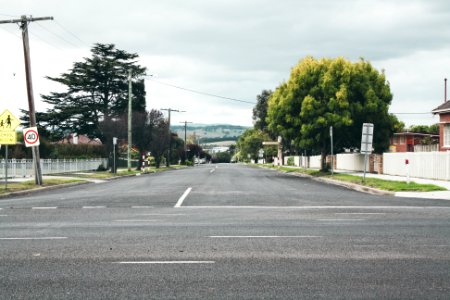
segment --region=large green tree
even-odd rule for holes
[[[132,107],[134,112],[145,112],[145,92],[144,81],[137,78],[145,73],[146,68],[137,64],[138,55],[117,49],[114,44],[95,44],[91,51],[92,56],[87,58],[80,62],[75,62],[69,72],[62,74],[58,77],[46,77],[50,80],[64,85],[65,91],[61,92],[53,92],[48,95],[42,95],[43,101],[52,106],[44,113],[40,114],[40,124],[52,130],[59,137],[69,133],[85,134],[92,138],[98,138],[104,143],[109,143],[112,137],[101,130],[101,122],[108,124],[122,118],[126,115],[128,104],[128,73],[130,69],[133,80],[133,90]]]
[[[271,139],[268,134],[258,129],[248,129],[240,136],[237,142],[237,146],[239,150],[239,158],[245,161],[252,159],[256,161],[258,158],[258,153],[260,149],[263,149],[263,141],[270,141]]]
[[[253,116],[254,128],[257,129],[264,131],[267,131],[267,120],[266,122],[268,106],[269,99],[272,94],[272,90],[263,90],[260,95],[257,95],[257,102],[254,108],[253,109]]]
[[[324,158],[329,148],[329,129],[332,125],[334,129],[334,141],[336,150],[347,148],[360,148],[362,123],[374,123],[375,128],[374,137],[374,147],[376,152],[380,152],[388,148],[390,135],[398,121],[396,117],[387,112],[392,99],[390,87],[383,72],[379,72],[368,62],[363,60],[353,63],[341,57],[335,59],[323,58],[318,60],[311,57],[307,57],[302,60],[292,69],[290,78],[287,82],[283,82],[274,92],[269,101],[267,122],[270,130],[280,135],[286,140],[292,140],[296,146],[314,153],[321,153]]]

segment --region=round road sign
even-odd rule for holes
[[[39,135],[36,127],[30,127],[32,128],[28,128],[24,129],[24,140],[27,147],[38,146],[39,144]]]

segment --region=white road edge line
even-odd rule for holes
[[[57,207],[32,207],[32,209],[37,210],[44,210],[57,209]]]
[[[217,169],[212,169],[211,168],[210,173],[212,173]]]
[[[153,208],[153,206],[131,206],[131,208],[135,209],[148,208]]]
[[[15,237],[11,238],[0,238],[0,240],[52,240],[67,239],[67,237]]]
[[[123,261],[121,262],[114,262],[112,263],[119,264],[213,264],[216,262],[214,261]]]
[[[176,208],[182,207],[181,206],[182,204],[185,199],[191,191],[192,189],[192,187],[189,187],[179,199],[175,206],[173,207]]]

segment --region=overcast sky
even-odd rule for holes
[[[253,102],[263,89],[274,89],[283,81],[289,78],[291,68],[308,54],[317,58],[342,56],[353,61],[362,57],[371,62],[377,70],[384,69],[394,96],[390,110],[393,113],[426,113],[422,114],[397,114],[407,125],[430,124],[438,122],[429,112],[444,101],[444,79],[450,72],[450,0],[367,1],[233,0],[142,0],[118,1],[6,0],[0,0],[0,19],[6,20],[26,15],[37,17],[54,16],[54,21],[32,22],[29,27],[34,91],[37,111],[43,111],[47,108],[39,96],[62,88],[47,80],[43,76],[56,76],[69,70],[73,63],[90,55],[90,49],[94,43],[113,43],[120,49],[139,54],[139,63],[146,67],[156,81],[146,80],[147,108],[170,108],[187,111],[172,114],[172,125],[184,121],[211,124],[223,123],[251,126],[253,105],[191,93],[162,84],[166,83],[207,93]],[[0,110],[8,108],[19,117],[19,108],[28,108],[27,103],[22,45],[19,27],[14,24],[0,24]]]

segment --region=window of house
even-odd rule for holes
[[[444,138],[443,143],[445,147],[450,147],[450,124],[445,124],[444,127]]]
[[[400,136],[400,140],[399,143],[401,144],[405,144],[405,136]]]
[[[393,145],[397,145],[398,143],[398,136],[393,136],[392,140],[393,138]]]

